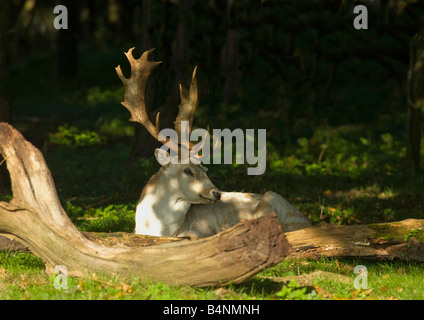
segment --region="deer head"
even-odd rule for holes
[[[161,149],[156,149],[155,154],[156,159],[162,166],[160,170],[160,186],[179,195],[181,199],[191,204],[212,203],[220,199],[221,195],[219,191],[214,185],[206,174],[207,169],[202,166],[200,162],[184,164],[179,161],[168,162],[163,166],[164,160],[160,157],[169,157],[168,153],[163,153]],[[125,88],[124,100],[121,104],[128,109],[131,115],[130,121],[137,122],[143,125],[154,138],[159,141],[160,130],[159,127],[159,112],[156,116],[156,122],[154,126],[148,116],[146,111],[145,96],[145,88],[150,73],[160,62],[148,60],[148,55],[152,50],[147,51],[138,59],[134,58],[132,53],[134,47],[124,54],[126,55],[131,67],[131,74],[130,78],[126,78],[123,74],[120,65],[115,69]],[[176,120],[174,122],[174,129],[179,137],[178,141],[181,141],[182,130],[181,125],[182,121],[188,121],[189,125],[189,134],[191,133],[194,115],[197,104],[198,93],[197,90],[196,67],[193,72],[191,84],[187,95],[183,94],[182,86],[180,84],[180,92],[181,102]],[[193,144],[181,145],[177,142],[168,138],[161,142],[166,144],[172,150],[181,155],[182,148],[193,149]],[[153,184],[158,184],[159,178],[154,176],[145,188],[151,188]]]
[[[168,190],[170,190],[180,198],[192,204],[210,204],[214,203],[218,200],[220,200],[221,195],[219,191],[206,174],[207,168],[199,164],[194,164],[191,162],[188,164],[173,164],[169,163],[161,168],[161,172],[162,176],[166,177],[166,183]],[[157,160],[161,165],[159,153],[159,149],[155,149],[155,156]]]

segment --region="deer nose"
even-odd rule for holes
[[[220,200],[221,196],[220,192],[214,191],[212,193],[216,200]]]

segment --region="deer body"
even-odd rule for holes
[[[136,226],[135,233],[140,234],[158,236],[175,236],[178,234],[180,227],[184,222],[187,211],[190,209],[191,204],[188,202],[180,198],[178,194],[175,194],[173,188],[169,188],[157,187],[160,185],[152,184],[148,184],[144,189],[141,195],[139,204],[137,205],[136,214]],[[166,178],[157,173],[149,182],[158,182]]]
[[[232,226],[245,219],[252,219],[260,217],[271,212],[277,213],[283,231],[287,232],[307,227],[311,225],[304,215],[297,210],[287,201],[277,193],[270,191],[262,195],[250,193],[220,192],[210,180],[206,174],[206,168],[199,165],[168,164],[159,170],[149,181],[143,190],[136,211],[136,226],[135,233],[145,235],[182,237],[186,236],[195,237],[206,237],[220,232]],[[158,158],[158,149],[154,154]]]
[[[178,236],[203,237],[207,237],[220,232],[232,226],[245,219],[255,219],[272,212],[276,212],[279,218],[282,229],[285,232],[292,231],[312,226],[304,215],[297,210],[280,195],[272,191],[268,191],[263,195],[247,193],[225,192],[221,192],[221,200],[214,204],[196,205],[192,205],[188,211]]]
[[[271,191],[267,192],[263,195],[249,193],[221,192],[221,199],[214,204],[193,204],[177,198],[171,193],[169,199],[166,193],[160,195],[161,199],[154,193],[155,189],[151,188],[152,194],[141,198],[136,211],[136,229],[135,233],[155,236],[190,237],[207,237],[220,232],[236,224],[242,220],[257,218],[272,212],[276,212],[279,218],[282,230],[286,232],[308,227],[312,225],[305,216],[296,209],[280,195]]]

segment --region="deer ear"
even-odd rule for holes
[[[158,148],[156,149],[154,154],[157,161],[161,166],[166,167],[170,165],[170,156],[168,152],[167,151],[160,148]]]

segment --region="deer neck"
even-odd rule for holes
[[[136,234],[141,234],[157,236],[176,236],[181,227],[184,222],[187,213],[190,208],[191,204],[183,199],[174,179],[171,178],[165,169],[161,168],[149,181],[143,189],[136,211]]]

